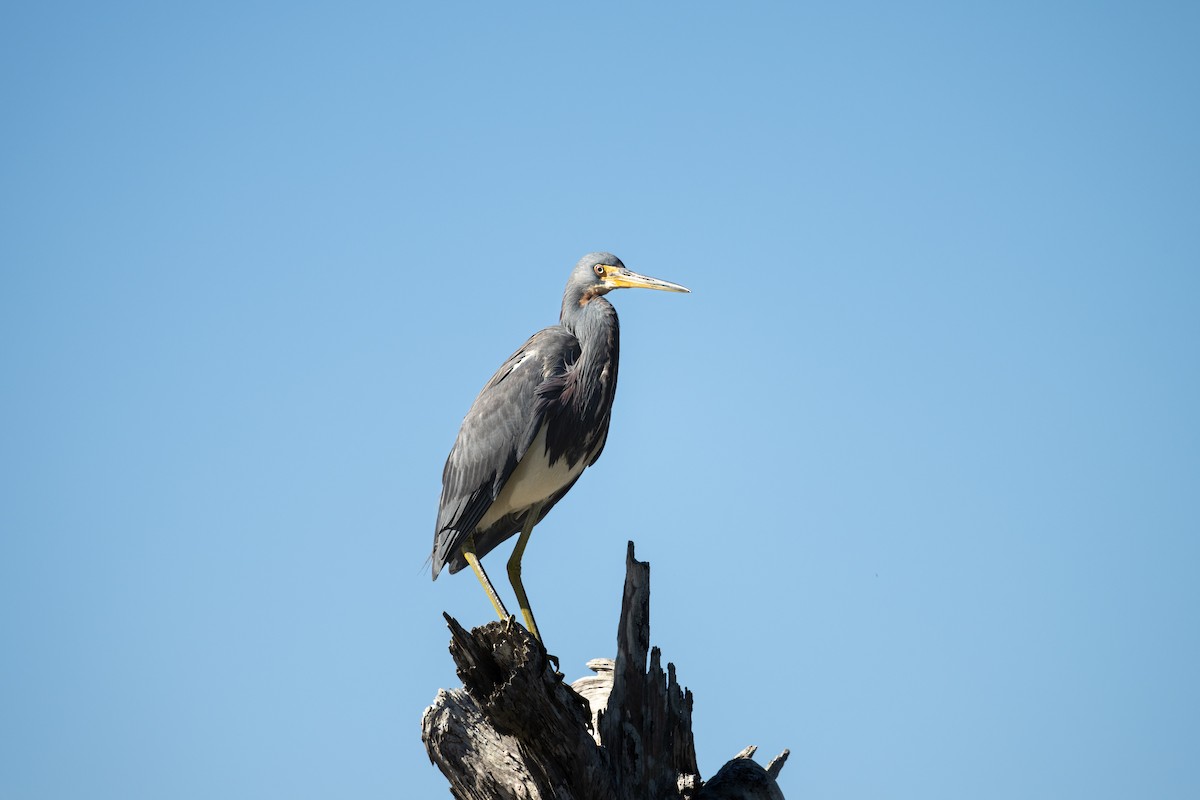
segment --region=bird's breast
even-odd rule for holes
[[[588,460],[580,458],[568,466],[568,458],[558,458],[552,466],[546,447],[547,424],[543,424],[533,442],[504,485],[500,493],[477,525],[477,530],[485,530],[500,519],[511,513],[520,513],[550,498],[571,484],[585,469]]]

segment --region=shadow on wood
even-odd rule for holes
[[[705,783],[698,773],[691,722],[693,695],[678,684],[673,663],[663,673],[659,649],[649,647],[649,563],[635,561],[633,542],[629,542],[616,660],[596,659],[588,663],[597,674],[568,686],[551,666],[542,644],[514,621],[496,622],[468,631],[447,615],[452,637],[450,649],[464,688],[441,691],[422,717],[422,737],[429,755],[449,781],[453,796],[465,800],[784,800],[775,780],[789,752],[785,751],[764,768],[751,759],[755,748],[747,747]]]

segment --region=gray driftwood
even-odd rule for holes
[[[786,750],[765,768],[753,761],[754,747],[745,748],[705,783],[699,776],[691,727],[692,693],[678,684],[673,663],[663,673],[659,648],[649,648],[649,563],[635,561],[633,542],[629,543],[616,660],[594,659],[587,665],[597,673],[568,686],[552,666],[543,646],[516,622],[496,622],[468,631],[447,615],[452,637],[450,648],[463,688],[441,691],[422,717],[422,737],[430,757],[450,782],[451,794],[461,800],[784,800],[775,780],[788,754]]]

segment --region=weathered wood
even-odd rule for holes
[[[601,744],[599,729],[599,717],[607,706],[608,700],[612,690],[615,661],[609,658],[595,658],[588,661],[586,666],[597,674],[578,679],[572,683],[572,688],[587,701],[591,710],[593,736],[598,745]]]
[[[692,694],[678,686],[673,663],[668,665],[669,676],[663,675],[660,650],[649,646],[649,563],[636,561],[633,542],[627,546],[626,575],[618,633],[618,653],[615,664],[613,688],[599,723],[601,740],[613,757],[617,785],[623,796],[643,798],[692,797],[700,784],[691,728]],[[647,651],[650,655],[650,665],[647,671]]]
[[[629,542],[616,660],[594,659],[587,664],[597,673],[568,686],[551,666],[542,644],[515,622],[495,622],[469,632],[447,615],[452,635],[451,652],[464,688],[440,692],[422,718],[422,737],[430,757],[450,782],[452,795],[463,800],[783,800],[775,780],[787,756],[787,750],[764,768],[752,760],[752,746],[727,763],[707,784],[700,781],[691,726],[693,695],[678,683],[673,663],[663,673],[660,650],[649,646],[649,564],[635,560],[633,542]]]
[[[603,753],[589,733],[590,722],[587,702],[572,690],[550,666],[544,647],[516,622],[494,622],[469,632],[447,615],[452,637],[450,650],[465,688],[441,692],[422,720],[423,738],[430,756],[450,782],[452,794],[460,800],[614,800],[617,796]]]
[[[723,766],[714,777],[707,782],[699,794],[696,800],[784,800],[784,796],[778,786],[773,775],[749,757],[732,759]]]

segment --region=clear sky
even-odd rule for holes
[[[603,457],[534,534],[524,565],[542,632],[571,680],[589,658],[613,654],[626,539],[653,565],[652,636],[696,696],[695,735],[705,778],[745,745],[793,753],[780,781],[788,798],[1197,798],[1200,780],[1200,11],[1189,3],[935,3],[516,5],[511,4],[7,3],[0,15],[0,790],[4,798],[380,798],[449,796],[419,741],[419,716],[441,687],[456,686],[442,610],[468,625],[488,622],[493,611],[468,573],[430,581],[426,570],[444,460],[473,396],[509,352],[556,317],[568,270],[586,251],[611,250],[633,269],[690,286],[693,295],[617,292],[624,349],[612,431]]]

